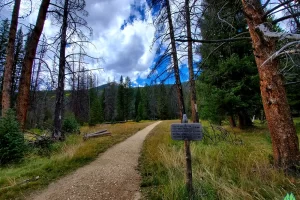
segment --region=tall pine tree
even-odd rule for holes
[[[202,44],[200,48],[200,53],[203,58],[203,62],[201,65],[202,72],[198,82],[198,89],[200,100],[200,113],[203,118],[219,123],[224,119],[228,118],[232,126],[235,126],[235,116],[238,117],[240,128],[251,125],[250,114],[254,114],[261,106],[259,94],[259,85],[257,71],[253,55],[252,55],[250,42],[248,40],[222,45]],[[236,2],[224,3],[224,1],[206,0],[207,9],[200,22],[201,34],[203,39],[215,40],[225,38],[229,38],[243,32],[247,32],[246,22],[242,13],[238,12],[241,6],[241,2]],[[229,21],[230,25],[220,20],[217,15],[221,8],[223,13],[229,13],[224,20]],[[237,10],[235,14],[231,14],[232,9]]]
[[[123,76],[121,76],[120,79],[119,85],[118,85],[117,102],[117,120],[122,121],[124,121],[125,117],[124,119],[124,102],[125,104],[124,96],[125,86],[124,88]]]
[[[93,87],[94,88],[90,88],[89,92],[90,104],[90,119],[89,123],[90,125],[94,125],[103,121],[102,115],[101,100],[98,95],[98,93],[97,88]]]
[[[132,119],[133,115],[133,89],[131,85],[131,81],[129,77],[127,77],[125,78],[124,89],[124,116],[125,120]]]
[[[2,92],[2,86],[4,71],[6,60],[6,50],[8,42],[9,30],[9,21],[10,20],[6,19],[2,21],[0,29],[0,89]]]
[[[139,105],[141,102],[141,92],[139,87],[138,86],[135,96],[135,115],[136,121],[139,116],[139,118],[141,117],[141,113],[139,113]],[[141,109],[140,110],[141,112]]]
[[[23,33],[22,28],[20,28],[17,33],[16,37],[15,46],[14,60],[12,74],[12,81],[11,97],[11,104],[13,108],[15,104],[17,96],[17,89],[19,86],[19,81],[21,73],[22,67],[22,63],[24,56],[24,37]]]

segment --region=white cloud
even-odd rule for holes
[[[99,75],[98,80],[98,84],[106,83],[108,79],[118,81],[121,75],[130,77],[134,83],[138,77],[144,78],[148,75],[150,67],[154,58],[154,52],[149,51],[152,43],[155,31],[151,23],[152,21],[150,13],[145,21],[135,20],[132,24],[128,23],[121,31],[121,27],[129,17],[132,11],[130,5],[135,2],[136,3],[145,2],[145,0],[138,1],[130,0],[86,0],[86,10],[90,13],[86,19],[89,25],[93,30],[93,34],[91,38],[91,43],[94,45],[87,45],[87,53],[94,57],[100,57],[104,59],[104,62],[97,63],[92,62],[87,65],[88,68],[104,67],[104,71],[94,71],[92,72]],[[51,17],[48,16],[43,31],[48,37],[56,35],[59,31],[60,27],[51,23]],[[29,23],[34,24],[37,17],[40,1],[34,0],[33,3],[33,13],[23,21],[24,24]],[[26,1],[22,1],[21,13],[26,13],[29,5],[22,3]],[[50,59],[48,65],[52,65]]]
[[[114,80],[118,81],[121,75],[130,77],[133,82],[136,82],[137,77],[146,78],[150,70],[149,69],[152,64],[155,52],[151,52],[150,49],[153,39],[155,30],[151,24],[152,20],[150,15],[146,21],[135,20],[132,24],[127,24],[123,30],[120,29],[124,22],[130,16],[130,5],[133,1],[125,0],[123,1],[114,0],[110,1],[103,1],[93,4],[97,7],[88,6],[90,15],[89,18],[89,24],[94,30],[92,43],[98,48],[90,48],[89,51],[93,56],[100,56],[105,60],[101,65],[104,69],[104,73],[100,73],[100,82],[105,83],[110,76],[110,80]]]

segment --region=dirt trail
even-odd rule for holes
[[[140,199],[141,195],[139,191],[140,180],[140,176],[137,170],[138,164],[138,160],[143,142],[148,133],[160,122],[156,122],[140,131],[126,140],[114,146],[101,155],[93,162],[79,169],[73,173],[47,186],[49,187],[35,196],[28,197],[28,199],[41,200],[75,200],[96,199],[100,200],[111,199],[121,200]]]

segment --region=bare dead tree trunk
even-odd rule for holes
[[[33,88],[32,91],[33,92],[32,96],[32,100],[35,100],[36,96],[37,89],[38,83],[38,79],[41,67],[41,62],[39,61],[38,65],[37,63],[38,67],[37,72],[36,71],[36,76],[34,82]],[[34,77],[34,72],[33,75]]]
[[[74,109],[75,111],[75,102],[76,90],[75,86],[76,82],[75,84],[76,79],[75,72],[75,62],[74,55],[72,55],[72,79],[71,77],[72,83],[71,99],[70,103],[71,101],[70,105],[71,109],[75,115]]]
[[[2,99],[2,116],[4,116],[6,112],[10,107],[11,99],[10,97],[12,84],[12,78],[14,59],[14,48],[18,23],[19,12],[20,8],[21,0],[15,0],[15,2],[13,10],[11,23],[10,28],[8,44],[7,49],[6,65],[5,68],[3,84]]]
[[[64,91],[65,71],[65,65],[66,63],[65,52],[67,41],[67,37],[66,37],[68,25],[68,8],[69,0],[65,0],[63,16],[63,21],[61,31],[60,55],[59,62],[59,70],[58,81],[58,85],[56,93],[56,103],[55,108],[54,125],[54,129],[52,137],[56,139],[64,139],[64,136],[62,132],[62,127],[64,100]]]
[[[19,121],[21,128],[24,129],[25,125],[28,107],[29,100],[29,96],[31,77],[32,67],[33,61],[35,57],[37,47],[44,25],[46,18],[47,11],[50,3],[50,0],[42,0],[42,1],[37,18],[36,24],[27,42],[27,46],[24,59],[23,61],[22,70],[20,81],[19,91],[17,101],[17,117]]]
[[[188,43],[188,63],[189,75],[189,79],[191,98],[191,106],[192,116],[192,120],[194,123],[198,123],[199,121],[199,119],[197,109],[197,105],[196,92],[194,76],[193,59],[193,48],[191,30],[190,10],[189,4],[189,0],[185,0],[185,5],[186,23],[186,27]]]
[[[275,51],[275,39],[265,37],[255,28],[259,25],[266,22],[264,15],[264,11],[259,0],[242,0],[244,11],[248,17],[247,16],[247,21],[253,45],[255,58],[260,78],[260,87],[264,110],[272,140],[273,153],[275,166],[287,170],[295,170],[297,164],[299,165],[300,160],[299,143],[295,128],[288,103],[282,77],[279,72],[279,63],[277,59],[268,59]]]
[[[182,87],[181,83],[179,70],[177,53],[175,40],[173,23],[172,20],[171,11],[170,7],[169,0],[166,0],[166,4],[167,10],[168,21],[170,32],[170,36],[172,52],[173,66],[176,83],[176,85],[178,96],[178,102],[180,110],[180,120],[182,120],[183,116],[186,112],[185,111],[184,101]]]
[[[41,105],[40,101],[42,100],[40,95],[37,94],[39,83],[39,78],[42,68],[42,60],[43,60],[46,53],[47,49],[45,45],[42,45],[40,52],[39,61],[38,60],[36,75],[34,75],[34,71],[33,69],[32,75],[35,80],[32,80],[32,84],[33,84],[31,91],[32,95],[31,96],[31,104],[30,108],[32,113],[32,120],[31,118],[32,123],[31,126],[34,125],[34,126],[39,125],[41,109],[40,106]],[[46,42],[45,39],[43,37],[43,42],[47,43]]]
[[[41,53],[39,58],[38,67],[36,74],[36,75],[33,88],[33,100],[35,99],[38,86],[38,81],[41,70],[42,65],[42,61],[44,58],[46,51],[47,51],[45,46],[42,46],[41,52],[39,53]]]

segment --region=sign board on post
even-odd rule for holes
[[[200,123],[190,123],[192,124],[184,123],[176,123],[171,125],[171,136],[173,140],[182,140],[197,141],[202,140],[203,136],[202,129],[202,127]]]
[[[203,136],[202,127],[200,123],[196,123],[188,124],[188,120],[186,114],[183,114],[183,116],[182,123],[171,124],[171,136],[173,140],[184,140],[186,155],[186,167],[187,165],[186,174],[186,184],[187,190],[189,194],[189,199],[192,199],[193,194],[192,177],[192,169],[191,158],[190,145],[190,141],[193,141],[202,140]]]

